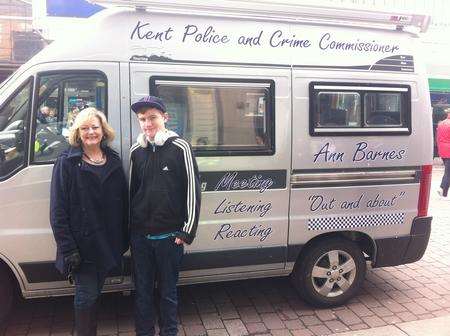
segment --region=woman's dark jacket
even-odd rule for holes
[[[98,268],[107,272],[121,266],[123,253],[128,249],[128,192],[127,184],[121,161],[116,152],[108,148],[104,149],[107,160],[104,173],[102,178],[87,169],[87,165],[82,159],[82,149],[75,147],[71,147],[62,153],[54,165],[51,184],[50,209],[50,220],[57,246],[56,267],[63,274],[67,274],[67,267],[64,263],[64,258],[78,249],[83,263],[88,262],[94,263]]]

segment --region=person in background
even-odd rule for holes
[[[130,218],[131,244],[135,289],[135,327],[137,336],[155,336],[155,311],[153,305],[155,280],[160,292],[160,336],[176,336],[178,331],[177,312],[178,299],[176,286],[185,242],[191,245],[196,233],[200,209],[200,186],[197,164],[189,143],[182,139],[176,133],[165,129],[168,116],[164,102],[159,97],[147,96],[130,106],[136,114],[142,133],[138,136],[137,143],[132,146],[130,152]]]
[[[114,131],[108,124],[104,114],[94,108],[88,108],[78,114],[70,130],[69,137],[70,147],[59,156],[54,166],[51,183],[50,208],[50,220],[57,246],[56,263],[57,269],[75,283],[74,309],[75,313],[75,331],[78,336],[89,336],[96,335],[97,324],[96,307],[106,277],[109,272],[122,267],[122,255],[128,248],[128,188],[120,157],[108,145],[114,138]]]
[[[443,197],[447,197],[450,184],[450,108],[443,110],[446,112],[447,118],[442,121],[438,123],[436,137],[438,152],[443,161],[445,169],[438,193],[440,195]]]
[[[37,120],[42,124],[46,124],[50,121],[48,120],[51,116],[51,111],[49,107],[47,106],[42,106],[37,113]]]

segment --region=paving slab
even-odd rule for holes
[[[394,326],[382,326],[384,327],[380,327],[362,330],[341,333],[330,335],[333,336],[409,336],[408,334],[402,331],[396,327]],[[431,334],[427,335],[431,336]]]
[[[444,316],[427,320],[415,321],[404,323],[398,324],[397,327],[401,330],[408,334],[408,336],[450,336],[450,316]]]
[[[405,322],[394,325],[374,328],[364,330],[340,333],[333,334],[333,336],[450,336],[450,315],[441,317],[418,321]]]

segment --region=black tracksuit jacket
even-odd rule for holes
[[[189,143],[178,137],[174,136],[167,139],[162,146],[152,145],[146,141],[134,144],[131,149],[130,158],[130,230],[137,233],[155,235],[176,232],[178,237],[190,245],[195,237],[198,224],[201,198],[201,194],[197,164]]]

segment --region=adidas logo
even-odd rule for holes
[[[169,168],[166,166],[161,170],[165,171],[169,171]]]

